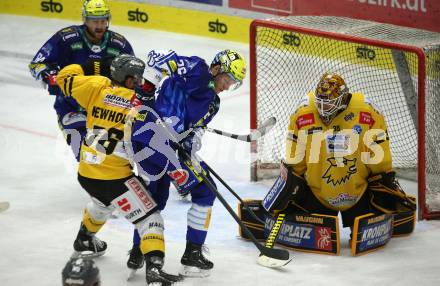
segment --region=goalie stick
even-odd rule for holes
[[[271,248],[261,245],[255,237],[247,227],[240,219],[216,188],[210,181],[204,173],[200,171],[200,174],[203,179],[203,181],[207,186],[216,196],[229,213],[250,239],[260,252],[258,263],[263,266],[272,268],[279,267],[283,266],[289,263],[291,260],[289,253],[287,250]],[[181,154],[186,157],[187,160],[192,160],[191,156],[182,147],[179,143],[177,139],[170,131],[161,118],[157,118],[156,122],[161,126],[178,149]]]
[[[249,134],[245,135],[239,135],[207,127],[205,128],[207,131],[234,139],[247,142],[251,142],[256,140],[263,136],[273,128],[273,127],[276,123],[276,118],[274,117],[270,117],[265,121],[256,129],[251,131]]]
[[[242,204],[244,209],[246,209],[253,218],[260,223],[264,225],[266,223],[258,217],[251,208],[248,207],[248,206],[236,192],[219,176],[205,161],[205,163],[209,172],[214,175],[233,196]]]

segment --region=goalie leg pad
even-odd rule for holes
[[[287,214],[284,219],[277,233],[275,243],[290,249],[325,254],[334,254],[338,255],[340,250],[339,227],[338,216],[315,214],[297,214]],[[261,204],[261,200],[244,200],[245,206],[239,204],[238,214],[241,220],[248,228],[255,237],[260,240],[266,239],[272,230],[275,223],[275,218],[265,211]],[[251,209],[261,220],[265,221],[264,225],[259,222],[250,215],[246,207]],[[249,239],[240,227],[238,232],[242,238]]]
[[[238,216],[243,223],[258,240],[265,240],[264,233],[264,225],[258,221],[250,214],[248,209],[252,210],[261,221],[265,221],[267,213],[264,209],[261,204],[262,200],[245,200],[243,205],[240,201],[238,204]],[[239,226],[239,234],[241,238],[250,239],[242,230]]]
[[[299,204],[302,200],[308,187],[304,179],[298,175],[292,172],[292,171],[286,163],[281,162],[280,169],[280,174],[271,188],[263,200],[262,204],[265,210],[269,212],[280,211],[284,210],[288,206],[289,202],[293,201]]]
[[[353,256],[355,256],[375,251],[383,247],[388,243],[392,236],[393,230],[393,214],[386,214],[376,215],[372,213],[356,217],[353,228],[351,250]]]
[[[287,214],[279,230],[275,242],[290,249],[315,253],[339,255],[340,248],[339,227],[338,217],[329,215],[298,213],[296,214]],[[275,219],[271,216],[267,216],[264,229],[264,236],[267,237],[272,230],[274,225],[276,225]]]

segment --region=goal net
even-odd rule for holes
[[[418,181],[419,213],[421,219],[440,218],[440,139],[440,34],[426,31],[367,21],[336,17],[306,16],[294,17],[290,16],[265,20],[255,20],[251,26],[250,52],[251,60],[251,128],[255,129],[262,122],[271,116],[277,117],[277,124],[270,133],[252,145],[252,162],[251,177],[253,181],[276,176],[278,172],[278,164],[285,155],[285,140],[289,117],[302,97],[315,88],[320,77],[326,70],[342,74],[350,90],[362,92],[376,103],[384,114],[388,125],[394,168],[398,169],[398,173],[414,177]]]

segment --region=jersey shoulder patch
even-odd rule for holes
[[[297,113],[301,108],[306,107],[310,105],[310,99],[308,95],[306,95],[302,97],[296,105],[294,109],[294,113]]]
[[[79,27],[77,26],[72,26],[61,29],[62,30],[58,31],[58,35],[59,35],[63,42],[68,42],[75,41],[79,39],[80,39]]]
[[[381,115],[383,115],[383,113],[381,109],[372,99],[367,96],[364,95],[364,102],[368,105],[377,113]]]
[[[118,33],[113,31],[109,31],[110,33],[110,42],[115,45],[121,47],[119,48],[123,48],[125,47],[127,42],[126,38],[122,35]]]

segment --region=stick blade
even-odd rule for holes
[[[261,124],[259,128],[258,129],[262,128],[266,129],[267,128],[272,128],[276,123],[277,122],[275,117],[271,117],[269,118]]]
[[[269,248],[263,246],[259,248],[261,252],[261,253],[257,261],[258,263],[259,264],[266,267],[273,268],[281,267],[289,263],[292,259],[293,258],[290,258],[289,252],[286,250],[279,249]]]
[[[272,268],[278,268],[286,265],[291,262],[292,258],[284,259],[279,259],[267,256],[261,253],[257,260],[257,263],[265,267]]]
[[[257,129],[252,132],[251,133],[249,137],[250,137],[248,141],[248,142],[253,141],[255,141],[266,134],[268,132],[275,126],[276,122],[277,122],[275,117],[270,117],[261,124],[259,125]]]

